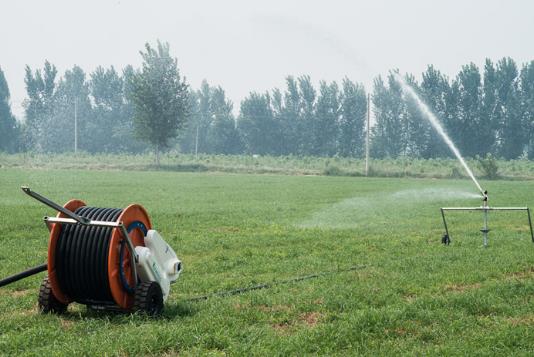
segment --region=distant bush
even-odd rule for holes
[[[344,176],[348,174],[345,172],[337,166],[329,164],[328,163],[323,171],[323,174],[327,176]]]
[[[497,161],[491,154],[487,154],[484,158],[477,156],[476,158],[478,162],[479,167],[483,173],[486,178],[491,180],[496,179],[500,176],[498,171],[499,169]]]
[[[453,178],[457,179],[462,177],[462,175],[460,171],[457,167],[453,167],[451,170],[451,175],[450,173],[451,178]]]

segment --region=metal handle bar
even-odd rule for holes
[[[79,223],[83,224],[87,224],[90,220],[84,217],[80,216],[66,208],[60,205],[33,191],[27,186],[22,186],[21,188],[26,194],[44,204],[60,212],[73,219]]]

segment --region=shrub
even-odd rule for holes
[[[327,176],[342,176],[346,175],[346,173],[338,167],[333,165],[328,164],[323,171],[323,174]]]
[[[478,162],[478,164],[483,173],[486,178],[491,180],[496,179],[500,176],[499,175],[498,171],[499,169],[497,161],[491,154],[487,154],[484,158],[477,156],[476,158]]]
[[[461,173],[457,167],[452,167],[450,177],[456,179],[462,178],[462,174]]]

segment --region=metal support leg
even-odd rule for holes
[[[531,237],[532,242],[534,243],[534,234],[533,230],[531,217],[530,210],[531,209],[527,208],[527,212],[529,224],[530,229]]]
[[[489,207],[488,202],[488,198],[487,191],[485,191],[484,194],[482,209],[483,208],[484,221],[484,225],[482,230],[481,230],[483,234],[483,244],[486,249],[488,245],[488,231],[489,233],[488,224],[488,211]]]
[[[442,207],[441,212],[442,218],[445,230],[446,235],[450,238],[450,237],[447,224],[446,222],[444,209]]]

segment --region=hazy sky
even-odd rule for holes
[[[450,76],[455,75],[462,65],[472,61],[481,66],[485,57],[495,59],[508,55],[520,63],[534,59],[534,1],[522,0],[432,1],[428,0],[318,1],[265,0],[187,1],[72,1],[29,1],[19,0],[2,2],[0,21],[0,67],[4,70],[11,90],[13,111],[19,116],[23,114],[22,103],[25,97],[24,66],[41,67],[46,59],[57,66],[60,73],[76,64],[89,72],[99,65],[121,68],[127,64],[140,65],[139,51],[145,43],[159,39],[170,43],[172,52],[189,84],[196,89],[204,78],[212,85],[221,85],[238,108],[240,100],[252,90],[261,91],[284,86],[284,76],[310,74],[313,80],[339,80],[345,76],[369,86],[374,77],[393,68],[419,75],[430,62]]]

